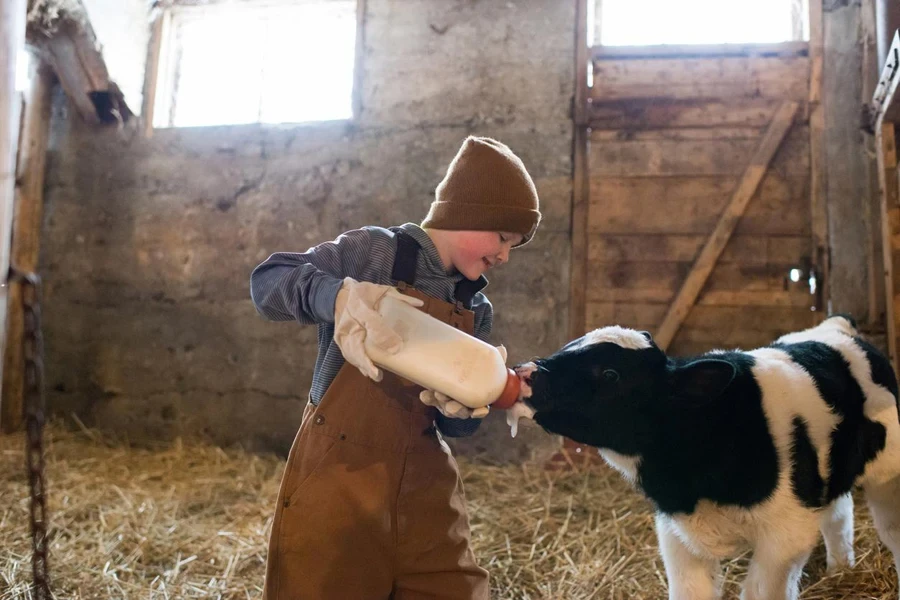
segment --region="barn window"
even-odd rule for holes
[[[15,89],[18,93],[24,91],[27,87],[30,80],[30,73],[32,61],[30,52],[24,50],[20,50],[17,55],[16,73],[15,80]]]
[[[181,127],[259,123],[293,123],[350,119],[353,115],[353,94],[357,28],[357,0],[332,0],[270,1],[246,0],[240,3],[215,3],[189,6],[180,4],[166,10],[161,29],[153,117],[154,127]]]
[[[592,0],[595,16],[593,31],[594,41],[597,45],[622,46],[681,44],[773,43],[808,40],[808,0],[754,0],[750,2],[729,0]]]

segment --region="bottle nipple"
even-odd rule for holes
[[[511,369],[507,368],[507,379],[506,384],[502,393],[490,406],[493,408],[504,409],[509,409],[518,401],[520,393],[520,381],[515,372]]]

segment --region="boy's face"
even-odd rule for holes
[[[518,233],[478,231],[453,231],[450,258],[454,267],[468,279],[476,280],[490,268],[508,262],[511,248],[519,244],[523,241],[524,236]]]

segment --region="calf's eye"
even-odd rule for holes
[[[614,383],[618,382],[620,377],[618,372],[611,369],[607,369],[603,371],[602,375],[604,382],[609,383]]]

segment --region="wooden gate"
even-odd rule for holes
[[[593,70],[593,86],[584,85],[582,109],[576,111],[576,194],[573,239],[572,338],[599,326],[616,324],[650,331],[660,346],[676,354],[694,353],[717,347],[752,347],[770,342],[781,334],[813,325],[824,307],[826,225],[821,190],[822,131],[819,98],[821,62],[815,35],[813,41],[766,45],[657,47],[644,48],[596,47],[585,50]]]
[[[785,333],[814,325],[825,313],[827,274],[827,221],[824,203],[824,118],[820,101],[823,52],[821,0],[810,0],[810,41],[757,45],[626,47],[587,47],[587,0],[577,0],[574,168],[570,338],[595,328],[615,324],[650,331],[659,345],[676,356],[714,349],[765,345]],[[566,440],[564,448],[596,457],[595,452]],[[571,452],[562,452],[551,463],[571,461]]]

